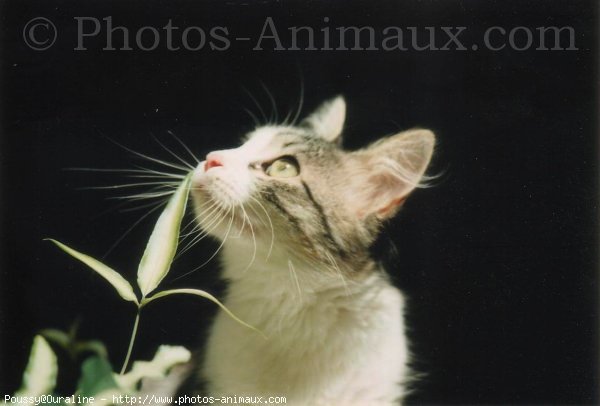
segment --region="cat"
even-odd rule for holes
[[[206,382],[208,394],[216,396],[284,396],[290,405],[386,405],[400,403],[407,390],[409,353],[403,318],[404,302],[402,293],[390,283],[384,269],[368,252],[383,224],[395,215],[411,191],[420,186],[433,152],[435,137],[430,130],[414,129],[384,138],[363,149],[348,152],[340,148],[347,104],[341,96],[324,103],[298,125],[265,125],[248,133],[241,147],[211,152],[195,169],[192,178],[192,199],[200,228],[221,242],[222,277],[229,283],[224,304],[238,317],[262,332],[267,338],[233,320],[222,312],[218,314],[210,330],[199,378]]]

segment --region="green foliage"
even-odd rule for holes
[[[211,300],[236,321],[249,328],[262,333],[238,318],[213,296],[207,292],[196,289],[174,289],[157,292],[150,296],[169,272],[177,250],[181,225],[187,204],[192,174],[188,174],[171,197],[156,223],[138,267],[137,284],[141,295],[136,294],[134,288],[121,274],[94,258],[53,239],[48,239],[62,250],[86,265],[110,283],[124,301],[135,303],[137,310],[127,353],[120,374],[116,374],[107,357],[106,349],[100,341],[76,339],[77,324],[67,332],[55,329],[45,329],[35,337],[21,387],[14,396],[39,396],[52,394],[55,388],[58,371],[57,358],[47,340],[66,351],[73,360],[90,352],[94,354],[83,362],[81,373],[76,392],[77,396],[101,396],[111,400],[113,394],[135,394],[142,380],[148,378],[161,378],[167,376],[174,365],[188,362],[192,355],[184,347],[160,346],[153,360],[149,361],[135,361],[130,372],[126,373],[127,368],[134,344],[141,311],[144,306],[157,299],[176,294],[190,294]],[[111,404],[108,400],[103,404]],[[95,402],[98,406],[103,402]]]
[[[53,239],[46,239],[57,245],[61,249],[67,253],[90,267],[111,284],[117,291],[122,298],[128,301],[131,301],[137,304],[138,301],[132,287],[126,279],[124,278],[117,272],[111,268],[97,260],[87,255],[77,251],[60,242]]]
[[[136,361],[131,372],[119,375],[113,372],[113,368],[105,357],[96,355],[86,359],[82,365],[81,374],[74,396],[94,397],[99,399],[94,404],[102,404],[101,398],[107,398],[106,404],[111,404],[112,395],[135,395],[142,379],[166,377],[171,369],[176,365],[188,362],[191,357],[190,351],[182,347],[162,345],[158,350],[153,359],[149,361]],[[21,398],[38,398],[44,395],[53,395],[58,369],[56,356],[47,342],[41,335],[37,335],[34,340],[24,375],[21,387],[13,396]],[[42,405],[48,404],[61,405],[73,402],[65,402],[65,395],[62,402],[58,402],[58,395],[54,394],[53,402],[38,402]],[[0,402],[1,406],[6,406],[10,403]]]
[[[106,358],[108,357],[107,351],[103,343],[97,340],[81,340],[77,339],[77,335],[78,323],[74,323],[71,327],[68,332],[56,329],[42,329],[39,334],[46,338],[51,343],[64,350],[73,361],[85,353],[93,353],[101,357]]]
[[[37,396],[50,393],[54,390],[56,383],[58,369],[57,364],[57,358],[47,341],[41,336],[37,334],[34,339],[27,365],[23,376],[21,388],[15,394],[15,396]]]
[[[219,306],[236,321],[249,328],[258,331],[235,316],[219,301],[207,292],[196,289],[176,289],[157,293],[150,297],[146,296],[156,289],[159,284],[168,273],[176,253],[182,220],[185,213],[189,194],[191,179],[191,174],[188,174],[170,199],[156,223],[138,267],[137,280],[141,295],[140,300],[136,295],[131,284],[116,271],[90,256],[79,252],[56,240],[49,239],[61,249],[90,267],[110,283],[117,291],[122,298],[137,304],[138,310],[135,320],[128,350],[121,371],[122,375],[126,370],[135,340],[141,309],[148,303],[158,298],[174,294],[190,294],[209,299]]]
[[[116,389],[118,386],[113,375],[111,364],[104,358],[95,356],[87,359],[83,364],[81,377],[78,383],[78,388],[77,393],[83,396],[93,396],[109,389]]]
[[[169,271],[177,249],[181,224],[186,208],[190,186],[191,175],[188,175],[181,184],[176,191],[161,214],[150,237],[143,255],[140,261],[137,274],[138,285],[142,294],[142,298],[155,289]]]

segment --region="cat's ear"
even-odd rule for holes
[[[346,104],[344,99],[341,95],[325,102],[315,111],[305,119],[303,120],[302,125],[309,127],[320,137],[328,141],[333,142],[337,140],[341,134],[345,120],[346,110]]]
[[[357,212],[361,219],[373,214],[382,220],[392,217],[405,200],[409,193],[422,184],[423,176],[430,161],[435,143],[435,136],[431,131],[422,129],[413,129],[383,139],[362,150],[356,152],[359,162],[360,173],[357,180],[355,195],[355,201]]]

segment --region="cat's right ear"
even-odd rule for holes
[[[383,139],[362,150],[357,151],[353,154],[358,159],[354,176],[354,185],[352,189],[352,203],[360,219],[370,215],[374,215],[382,220],[392,217],[403,203],[407,196],[417,187],[423,186],[423,179],[424,173],[431,159],[435,143],[435,136],[431,131],[423,129],[412,129]]]
[[[318,136],[330,142],[339,142],[339,138],[342,132],[346,113],[346,104],[344,98],[341,96],[337,96],[336,98],[326,101],[314,112],[302,121],[301,125],[311,128]]]

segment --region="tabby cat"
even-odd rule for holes
[[[194,171],[192,192],[195,210],[201,228],[220,242],[223,276],[229,284],[224,303],[233,313],[265,334],[267,338],[237,323],[223,313],[218,314],[211,328],[200,378],[207,382],[209,394],[219,396],[286,396],[288,405],[379,405],[396,404],[402,400],[410,374],[407,364],[409,356],[403,318],[404,302],[402,293],[389,282],[384,269],[369,253],[383,223],[395,215],[410,192],[421,185],[434,148],[435,139],[431,130],[415,129],[384,138],[363,149],[348,152],[340,147],[346,109],[345,99],[338,97],[323,104],[298,125],[265,125],[250,132],[240,147],[210,152]]]

